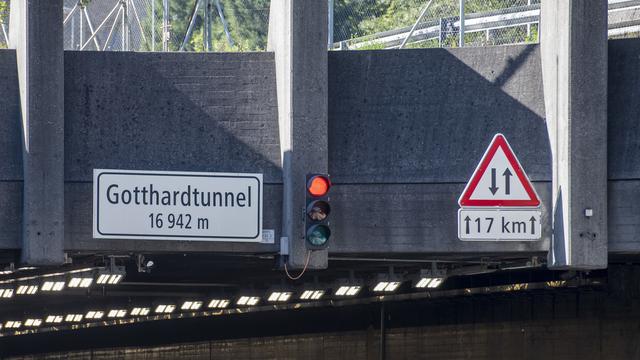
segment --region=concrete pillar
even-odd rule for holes
[[[10,46],[16,49],[21,103],[23,139],[23,163],[24,171],[22,262],[31,265],[51,265],[63,263],[64,217],[64,86],[63,19],[63,0],[12,0],[10,12]]]
[[[328,120],[327,37],[327,1],[309,0],[271,0],[268,49],[275,52],[278,110],[283,178],[283,240],[288,239],[289,267],[300,268],[304,266],[307,253],[304,242],[304,224],[303,213],[305,206],[305,177],[307,173],[326,173],[328,169],[328,142],[327,131]],[[327,264],[327,251],[314,251],[309,262],[309,268],[325,268]]]
[[[607,264],[607,0],[543,0],[541,6],[541,22],[540,27],[544,93],[547,125],[551,146],[553,170],[553,238],[549,256],[549,266],[556,268],[587,269],[606,268]]]

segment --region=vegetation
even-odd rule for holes
[[[212,51],[256,51],[265,50],[267,43],[269,0],[221,0],[220,2],[224,17],[227,22],[233,45],[228,40],[214,0],[210,9],[212,20]],[[170,0],[170,23],[171,29],[170,50],[175,51],[179,49],[186,33],[194,10],[196,0]],[[196,13],[195,24],[190,41],[186,45],[186,50],[195,51],[204,51],[204,12],[202,8]],[[161,10],[156,12],[156,33],[161,35],[162,15]],[[155,49],[161,48],[162,36],[157,36]],[[151,22],[149,18],[144,25],[147,31],[151,32]],[[156,9],[162,9],[162,0],[151,0],[156,2]],[[144,46],[147,49],[151,48],[150,38]]]
[[[338,42],[402,27],[410,26],[415,22],[428,0],[334,0],[334,41]],[[212,0],[212,5],[210,11],[212,19],[212,51],[264,51],[267,45],[269,6],[271,0],[219,0],[224,14],[232,41],[228,40],[216,6],[216,1]],[[468,33],[465,37],[466,43],[477,45],[491,45],[518,42],[536,42],[538,38],[537,26],[532,26],[528,32],[525,26],[500,29],[487,33]],[[170,50],[174,51],[179,50],[187,30],[197,0],[170,0]],[[514,6],[526,5],[529,0],[466,0],[465,10],[469,13],[488,11]],[[434,0],[425,18],[431,20],[458,16],[458,0]],[[190,40],[186,45],[186,51],[203,51],[204,25],[203,8],[196,15],[194,29]],[[155,49],[162,49],[162,0],[143,0],[148,4],[155,1],[156,13],[155,25],[156,39]],[[409,48],[441,46],[436,39],[406,44]],[[8,11],[8,0],[0,0],[0,22],[4,21]],[[457,35],[453,34],[444,38],[443,46],[452,47],[457,46]],[[151,17],[145,17],[143,27],[148,35],[151,31]],[[146,42],[141,46],[145,51],[152,48],[151,37],[147,36]],[[382,45],[373,43],[361,49],[382,49]],[[81,0],[84,4],[88,4],[93,0]]]
[[[0,0],[0,24],[5,24],[6,27],[9,9],[9,5],[8,1],[2,0]],[[7,45],[4,41],[4,34],[0,33],[0,48],[5,48],[8,46]]]

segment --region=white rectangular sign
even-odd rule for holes
[[[460,240],[508,240],[512,241],[529,240],[537,240],[541,239],[541,211],[537,209],[477,209],[461,208],[458,212],[458,236]]]
[[[121,238],[134,239],[262,242],[262,219],[263,189],[262,174],[206,173],[115,170],[95,169],[93,191],[93,238]]]

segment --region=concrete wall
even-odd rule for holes
[[[3,229],[0,233],[0,248],[15,249],[21,247],[22,221],[22,192],[23,188],[22,155],[20,121],[20,105],[18,75],[15,50],[0,50],[0,158],[0,200],[0,223]]]
[[[609,225],[609,252],[640,251],[640,205],[638,201],[640,197],[640,157],[638,153],[640,149],[640,124],[637,119],[640,112],[640,90],[638,86],[640,82],[640,40],[635,39],[609,41],[608,104],[608,147],[609,209],[608,219]]]
[[[336,185],[332,191],[334,241],[330,250],[334,253],[375,252],[479,252],[546,251],[547,240],[535,243],[479,244],[461,242],[456,239],[455,215],[457,199],[494,133],[504,132],[546,205],[550,200],[551,162],[544,118],[539,48],[535,45],[476,48],[387,51],[329,52],[329,170]],[[192,54],[65,52],[65,156],[67,248],[79,250],[250,251],[276,251],[278,246],[178,243],[158,248],[157,242],[106,240],[91,240],[91,172],[93,168],[151,169],[158,170],[263,172],[265,176],[265,228],[281,229],[281,176],[274,61],[272,53],[214,54]],[[640,206],[630,199],[640,197],[640,127],[637,123],[640,40],[610,41],[609,96],[609,193],[610,249],[617,252],[640,251]],[[16,248],[19,244],[22,170],[15,52],[0,50],[1,133],[0,196],[5,206],[0,207],[0,248]],[[543,217],[548,224],[547,206]]]
[[[99,168],[186,171],[237,172],[263,172],[265,185],[264,229],[280,229],[280,205],[281,179],[274,58],[272,53],[237,53],[217,54],[85,52],[65,52],[65,109],[66,113],[65,156],[67,247],[72,249],[155,248],[161,251],[217,250],[238,250],[238,247],[211,243],[188,242],[167,244],[145,241],[91,240],[92,186],[92,169]],[[241,247],[247,251],[274,251],[277,246],[245,245]]]
[[[329,164],[339,202],[334,211],[335,239],[331,251],[356,252],[364,243],[371,252],[411,252],[418,248],[428,252],[524,251],[540,251],[547,249],[550,233],[546,231],[542,242],[516,243],[476,243],[462,242],[457,239],[457,200],[495,133],[502,132],[507,137],[543,200],[543,224],[549,224],[547,205],[550,201],[550,154],[545,124],[539,49],[536,45],[479,48],[382,51],[329,52]]]

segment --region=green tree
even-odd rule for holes
[[[8,22],[9,8],[9,4],[8,0],[0,0],[0,24],[6,25]],[[5,48],[8,46],[7,45],[4,40],[4,34],[0,32],[0,48]]]

